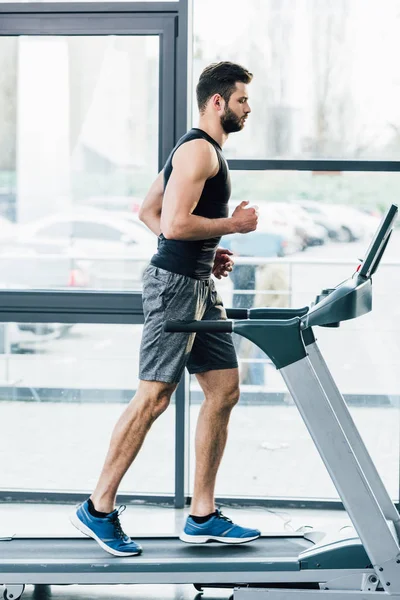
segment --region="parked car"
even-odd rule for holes
[[[9,322],[7,323],[0,323],[0,354],[8,353],[13,354],[33,353],[37,350],[42,348],[48,341],[56,339],[66,335],[73,326],[73,324],[55,323],[23,323]],[[0,279],[0,289],[27,290],[26,286],[13,282],[8,281],[6,282]]]
[[[279,204],[270,202],[257,202],[259,213],[258,226],[256,231],[248,235],[235,234],[234,240],[239,240],[233,243],[237,245],[237,253],[244,256],[282,256],[289,255],[302,250],[304,246],[304,242],[293,224],[289,222],[287,217],[282,210],[279,209]],[[229,213],[231,214],[238,204],[238,201],[229,203]]]
[[[75,265],[82,267],[89,276],[88,287],[99,289],[133,289],[141,286],[143,272],[157,245],[157,237],[139,224],[110,212],[90,208],[58,213],[44,217],[18,227],[17,233],[12,241],[12,250],[20,249],[35,256],[38,262],[51,255],[55,258],[55,268],[57,268],[58,260],[66,257]],[[48,277],[50,287],[56,287],[51,283],[55,274],[54,269],[49,269]]]
[[[33,354],[38,350],[42,349],[49,341],[63,337],[70,331],[73,326],[72,324],[54,323],[47,323],[43,324],[37,323],[8,323],[4,325],[8,328],[7,332],[8,346],[5,350],[13,354]]]
[[[329,204],[308,200],[302,200],[297,203],[314,219],[317,224],[324,226],[330,238],[340,242],[352,242],[363,238],[364,234],[363,228],[361,222],[350,207],[339,205]]]
[[[328,238],[327,232],[325,228],[315,222],[307,212],[300,206],[296,204],[287,202],[283,202],[278,205],[285,215],[288,222],[292,224],[296,232],[302,240],[303,242],[304,249],[309,246],[317,246],[325,244]]]
[[[341,204],[336,204],[332,207],[337,211],[339,218],[343,220],[343,225],[349,227],[356,240],[361,239],[369,239],[374,235],[380,223],[381,217],[364,213],[366,212],[355,207]]]
[[[141,205],[143,201],[143,198],[128,196],[124,196],[92,196],[85,201],[85,206],[92,207],[99,209],[104,209],[108,211],[122,211],[131,212],[134,214],[138,214]]]
[[[303,250],[306,246],[304,238],[297,225],[294,221],[292,215],[288,213],[283,204],[276,202],[258,202],[259,216],[257,232],[267,232],[282,238],[283,251],[281,255],[289,255]]]
[[[233,234],[224,236],[221,241],[221,246],[225,247],[239,256],[253,257],[275,257],[284,256],[285,250],[284,240],[281,235],[267,232],[260,232],[258,230],[245,235],[241,234]]]
[[[32,289],[86,289],[89,285],[90,279],[87,267],[82,260],[74,257],[73,249],[59,255],[55,254],[38,253],[35,249],[13,243],[0,248],[0,279],[3,283],[3,289],[15,289],[15,285],[20,285]]]

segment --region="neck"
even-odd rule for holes
[[[222,147],[228,138],[228,134],[225,133],[221,126],[219,122],[212,121],[204,117],[199,117],[198,128],[203,130],[210,136]]]

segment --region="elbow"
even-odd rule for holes
[[[170,222],[161,220],[161,229],[163,236],[167,239],[172,239],[177,240],[182,239],[182,228],[178,222]]]
[[[177,232],[175,228],[171,226],[167,226],[167,227],[162,228],[162,231],[164,238],[169,239],[179,239],[178,233]]]
[[[138,216],[139,220],[146,224],[146,212],[142,207],[139,209]]]
[[[154,211],[147,209],[140,209],[138,213],[138,217],[140,221],[144,223],[145,225],[151,229],[152,229],[152,225],[155,221],[159,219],[160,215],[160,214]]]

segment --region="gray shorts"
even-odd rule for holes
[[[226,313],[220,297],[215,288],[213,279],[199,280],[184,275],[176,274],[149,264],[144,274],[143,281],[143,307],[145,320],[140,351],[139,379],[144,380],[178,383],[186,366],[191,374],[214,370],[236,368],[238,364],[231,334],[202,332],[196,333],[168,333],[164,331],[164,323],[168,320],[217,320],[226,319]]]

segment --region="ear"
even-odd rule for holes
[[[214,94],[211,98],[210,102],[214,110],[218,112],[222,112],[224,110],[225,106],[225,102],[224,100],[220,94]]]

